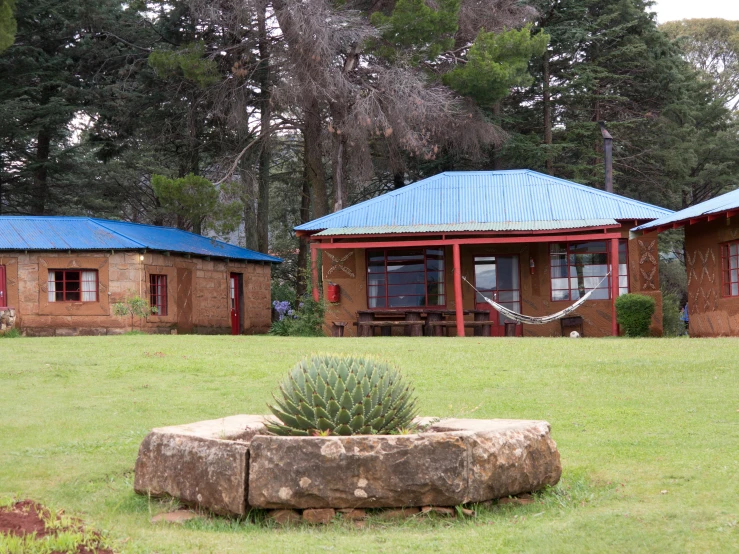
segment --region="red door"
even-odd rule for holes
[[[475,257],[474,261],[475,267],[475,287],[486,297],[516,312],[521,314],[521,303],[519,269],[519,259],[517,255],[510,256],[493,256]],[[480,294],[476,294],[476,309],[482,310],[486,309],[490,310],[492,323],[491,336],[505,336],[505,322],[513,323],[512,321],[500,314],[482,298]],[[516,324],[516,336],[522,336],[522,326]]]
[[[229,283],[230,283],[229,288],[231,327],[232,335],[240,335],[240,305],[241,297],[240,299],[239,274],[231,273]]]
[[[7,298],[6,275],[6,269],[4,265],[0,265],[0,308],[7,307]]]

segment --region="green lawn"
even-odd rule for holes
[[[271,337],[122,336],[92,338],[0,339],[0,497],[30,498],[83,517],[87,524],[105,532],[115,550],[126,552],[494,552],[739,552],[739,342],[735,339],[410,339],[295,339]],[[377,354],[396,363],[414,380],[424,415],[547,419],[561,452],[564,471],[561,485],[532,505],[483,509],[474,521],[413,520],[396,524],[373,522],[362,531],[337,524],[322,528],[272,529],[260,523],[213,520],[178,527],[150,525],[150,515],[167,509],[167,504],[136,496],[131,488],[138,443],[151,428],[241,413],[261,413],[277,382],[301,355],[317,351]]]

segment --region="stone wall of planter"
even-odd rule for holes
[[[138,494],[175,497],[185,503],[224,515],[243,516],[250,507],[277,510],[389,508],[435,506],[455,506],[532,492],[557,483],[561,475],[560,455],[550,435],[550,425],[545,421],[447,419],[431,425],[426,432],[406,435],[391,435],[308,437],[279,437],[266,434],[263,416],[239,415],[184,425],[154,429],[142,442],[136,464],[135,489]]]

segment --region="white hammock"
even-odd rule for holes
[[[611,273],[610,270],[607,275],[603,277],[596,287],[587,292],[587,293],[573,304],[563,310],[553,314],[541,317],[529,316],[515,312],[486,297],[477,289],[463,276],[462,279],[484,298],[484,300],[496,310],[506,317],[517,322],[536,325],[549,323],[564,317],[576,310],[580,306],[589,299],[592,294]]]

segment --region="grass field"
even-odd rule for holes
[[[102,530],[117,551],[126,552],[657,552],[739,552],[739,342],[735,339],[586,339],[296,339],[268,337],[123,336],[108,337],[0,340],[0,497],[31,498],[82,517],[88,526]],[[424,415],[547,419],[561,453],[564,470],[562,484],[529,506],[508,506],[481,510],[477,518],[466,522],[415,519],[402,523],[373,522],[361,531],[337,523],[324,528],[272,529],[261,523],[214,520],[191,522],[182,527],[150,525],[151,515],[168,509],[168,504],[135,495],[132,489],[134,463],[140,441],[151,428],[241,413],[261,413],[277,382],[300,356],[317,350],[375,354],[397,363],[415,383]]]

